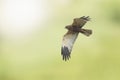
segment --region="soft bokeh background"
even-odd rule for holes
[[[0,0],[0,80],[120,80],[120,0]],[[83,27],[93,30],[93,34],[89,37],[87,37],[81,34],[79,36],[75,43],[71,56],[72,58],[66,62],[62,60],[60,50],[61,52],[61,44],[63,35],[68,31],[64,29],[65,25],[71,24],[73,19],[74,18],[82,16],[89,16],[93,19]]]

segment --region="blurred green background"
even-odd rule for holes
[[[15,27],[8,26],[9,24],[6,26],[7,22],[4,22],[8,19],[3,16],[5,12],[4,9],[4,5],[7,4],[11,4],[3,1],[5,0],[0,0],[0,18],[1,16],[0,23],[0,76],[0,80],[120,80],[120,0],[50,0],[45,0],[43,6],[45,6],[41,8],[44,13],[44,17],[40,16],[41,20],[38,19],[36,25],[31,25],[32,27],[31,31],[27,33],[25,33],[28,29],[29,31],[29,25],[26,30],[23,28],[26,28],[24,24],[23,27],[19,34],[15,33],[18,32],[15,28]],[[73,18],[80,17],[82,16],[90,16],[92,20],[88,22],[84,27],[87,29],[91,29],[93,30],[93,34],[89,37],[83,36],[85,35],[80,34],[74,45],[70,60],[66,62],[62,60],[61,53],[61,44],[63,35],[65,34],[67,30],[63,28],[65,27],[65,26],[72,23]],[[11,20],[13,16],[11,16],[10,20]],[[13,32],[12,34],[12,30],[17,32]],[[25,2],[28,2],[29,5],[29,0]],[[23,23],[19,23],[20,25]],[[20,15],[15,15],[18,16]],[[19,25],[14,25],[17,26]]]

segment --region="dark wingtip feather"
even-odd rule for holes
[[[89,21],[90,21],[91,18],[88,16],[84,17],[86,16],[83,16],[79,18]]]
[[[61,52],[62,57],[63,55],[63,60],[67,61],[68,59],[69,61],[70,55],[70,51],[69,53],[68,47],[64,47],[66,46],[62,47]]]

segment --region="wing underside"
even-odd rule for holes
[[[63,55],[63,60],[66,60],[64,61],[69,60],[72,49],[74,43],[78,35],[78,32],[74,32],[68,31],[64,36],[63,38],[61,52],[62,57]]]

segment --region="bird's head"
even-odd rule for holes
[[[73,25],[69,25],[65,26],[66,29],[70,29],[72,26]]]
[[[66,29],[69,29],[69,26],[65,26]]]

